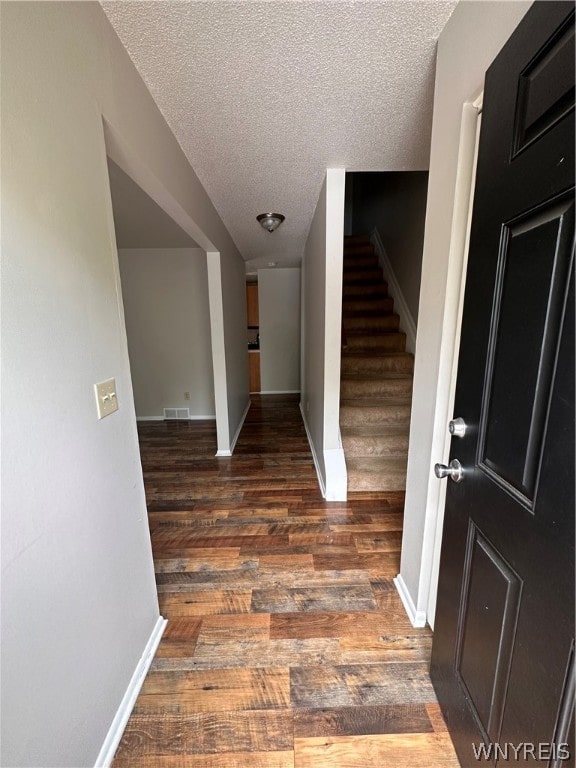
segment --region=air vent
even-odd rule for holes
[[[164,408],[164,420],[189,420],[190,416],[189,409],[187,408]]]

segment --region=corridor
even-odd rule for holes
[[[252,404],[232,458],[216,459],[215,422],[149,422],[138,426],[161,615],[168,619],[167,628],[118,750],[113,767],[262,768],[330,768],[404,766],[411,768],[456,768],[458,764],[427,673],[432,632],[411,627],[392,581],[399,569],[403,497],[401,493],[363,493],[346,503],[325,502],[321,497],[296,395],[252,396]]]

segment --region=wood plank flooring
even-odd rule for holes
[[[412,628],[391,580],[399,570],[403,493],[356,494],[346,503],[325,502],[320,494],[296,396],[255,396],[232,458],[216,459],[215,422],[146,423],[138,427],[161,612],[169,623],[112,765],[169,768],[384,768],[457,768],[458,764],[428,676],[431,632]]]

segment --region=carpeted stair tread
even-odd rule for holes
[[[407,434],[407,429],[405,424],[392,424],[390,425],[371,425],[349,426],[342,427],[341,433],[343,437],[368,437],[391,436],[402,436]]]
[[[371,409],[378,409],[398,407],[406,404],[407,400],[406,398],[393,397],[368,397],[366,398],[341,398],[340,403],[341,407],[352,407],[370,410]]]
[[[372,373],[355,372],[343,373],[341,377],[341,381],[363,381],[372,380],[379,381],[384,378],[387,380],[398,380],[412,381],[413,377],[411,371],[393,370],[389,372],[386,372],[384,376],[379,372]],[[413,357],[407,353],[406,353],[407,357]],[[367,358],[359,358],[363,360]]]
[[[361,254],[350,255],[344,254],[343,265],[344,263],[344,277],[348,271],[367,269],[374,269],[378,268],[378,261],[375,254],[363,253]]]
[[[388,292],[373,244],[366,236],[344,237],[344,257],[342,314],[343,343],[341,354],[340,419],[342,441],[348,472],[348,492],[405,490],[405,484],[411,409],[413,366],[413,356],[406,352],[406,335],[399,330],[399,315],[393,311],[394,303]]]
[[[378,282],[382,282],[382,270],[378,267],[367,269],[355,269],[345,272],[343,278],[343,284],[345,287],[353,284],[361,284]]]
[[[370,242],[369,236],[365,234],[356,234],[354,235],[344,235],[344,243],[368,242]]]
[[[405,490],[405,485],[407,460],[403,458],[375,457],[353,457],[346,460],[348,476],[348,492],[377,491],[384,491]]]
[[[370,335],[376,333],[387,333],[393,331],[397,331],[399,326],[399,316],[395,313],[387,313],[376,316],[368,316],[364,315],[354,317],[344,316],[343,321],[344,328],[347,334],[361,334]]]
[[[341,399],[375,398],[410,399],[412,392],[412,376],[407,374],[402,375],[390,376],[373,376],[369,377],[353,376],[343,376],[341,379]]]
[[[343,448],[347,457],[367,457],[380,456],[401,458],[407,456],[409,435],[409,425],[366,425],[359,427],[343,427],[341,433]]]
[[[378,297],[387,297],[388,286],[386,282],[382,280],[375,283],[343,283],[343,297],[345,301],[351,298],[365,297],[369,297],[373,298]]]
[[[387,400],[376,404],[363,400],[358,399],[341,401],[340,410],[340,427],[359,427],[363,425],[394,425],[409,424],[411,412],[410,400],[406,399]]]
[[[345,352],[356,351],[394,351],[401,352],[405,351],[406,335],[402,332],[393,331],[389,332],[373,333],[368,334],[364,333],[347,333],[346,342],[344,349]]]
[[[414,361],[412,354],[404,352],[383,352],[377,355],[373,354],[367,354],[363,352],[352,352],[348,350],[342,352],[341,367],[342,376],[346,377],[349,375],[363,375],[367,374],[372,376],[383,375],[387,376],[391,373],[412,373]]]
[[[344,299],[342,308],[343,316],[357,316],[361,314],[370,316],[373,314],[385,314],[393,312],[393,299],[390,297],[366,297],[360,296],[354,299]]]

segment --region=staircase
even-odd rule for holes
[[[348,475],[348,492],[396,491],[405,489],[412,387],[413,356],[405,351],[405,334],[399,331],[399,316],[393,312],[393,299],[387,296],[387,288],[372,244],[366,236],[345,237],[344,250],[342,352],[340,406],[340,425]]]

